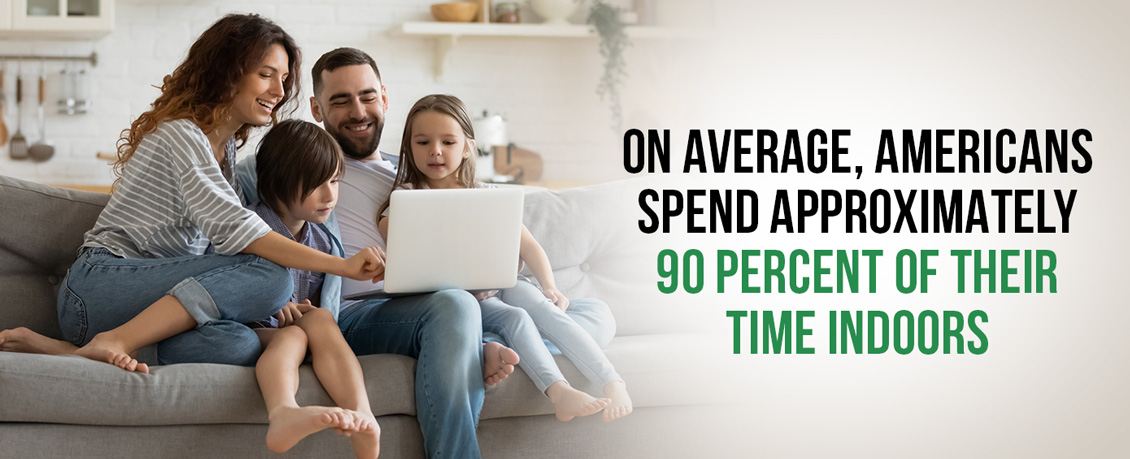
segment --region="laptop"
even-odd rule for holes
[[[513,287],[517,281],[524,192],[516,188],[489,189],[396,190],[391,195],[383,288],[344,296],[344,300],[383,298],[432,292],[451,288],[478,291]]]

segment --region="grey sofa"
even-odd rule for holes
[[[701,336],[685,332],[684,321],[659,304],[664,300],[654,289],[655,254],[634,229],[636,182],[615,182],[587,187],[526,195],[526,224],[550,254],[559,286],[572,297],[596,297],[608,302],[616,316],[618,333],[605,351],[627,382],[635,403],[635,413],[614,423],[603,423],[598,415],[562,423],[553,418],[551,406],[521,370],[488,391],[478,430],[484,457],[689,457],[711,442],[709,404],[720,400],[718,393],[703,389],[697,373],[694,345],[705,342]],[[267,417],[252,368],[204,364],[154,366],[150,375],[133,374],[75,356],[48,356],[0,352],[0,457],[273,457],[264,444]],[[85,231],[91,227],[109,195],[54,188],[0,175],[0,330],[22,326],[59,339],[55,305],[58,286],[73,260]],[[372,404],[382,430],[382,458],[424,457],[413,401],[414,359],[396,355],[360,356]],[[298,444],[286,457],[351,457],[349,442],[323,431]],[[333,404],[308,367],[303,365],[298,399],[301,404]],[[600,394],[566,359],[558,357],[559,364],[573,385],[594,394]]]

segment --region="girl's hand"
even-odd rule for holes
[[[385,255],[383,251],[377,247],[368,247],[360,251],[355,255],[347,260],[344,260],[345,263],[344,276],[356,280],[362,281],[369,280],[373,283],[383,280]]]
[[[315,308],[308,298],[301,303],[288,302],[279,312],[272,316],[278,320],[278,327],[281,328],[291,325],[305,313]]]
[[[543,294],[549,299],[557,306],[563,311],[566,311],[569,305],[569,301],[567,297],[555,288],[543,288]]]
[[[486,291],[481,291],[474,294],[475,300],[481,301],[489,298],[494,296],[499,293],[499,290],[488,290]]]

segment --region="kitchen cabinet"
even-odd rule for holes
[[[63,39],[90,39],[102,37],[110,33],[114,27],[115,0],[0,0],[0,38]]]

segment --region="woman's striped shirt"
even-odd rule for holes
[[[103,247],[120,256],[131,258],[158,258],[197,255],[203,254],[211,243],[219,254],[236,254],[253,241],[267,234],[271,230],[254,212],[242,207],[240,190],[232,173],[225,174],[215,159],[208,138],[193,121],[182,119],[162,122],[155,131],[145,136],[124,168],[122,177],[93,228],[85,236],[84,247]],[[227,171],[234,170],[236,159],[235,141],[231,140],[226,147]]]

